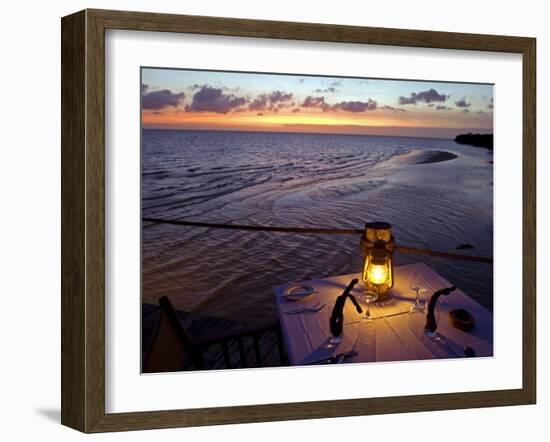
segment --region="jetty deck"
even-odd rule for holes
[[[176,310],[184,328],[192,338],[200,338],[211,335],[228,335],[250,327],[250,324],[207,315],[184,311]],[[285,352],[282,363],[279,355],[277,345],[278,337],[276,331],[268,331],[259,335],[258,342],[262,355],[262,367],[268,367],[288,365],[288,357]],[[239,342],[236,340],[228,342],[229,357],[231,361],[231,368],[257,367],[255,356],[254,340],[252,336],[244,336],[241,341],[244,348],[245,360],[240,357],[242,349],[239,349]],[[147,303],[142,303],[142,356],[146,352],[161,311],[161,306]],[[203,355],[207,364],[208,369],[226,369],[223,351],[221,345],[213,345],[207,349]]]

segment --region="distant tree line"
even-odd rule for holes
[[[491,150],[493,149],[493,134],[478,134],[468,133],[466,134],[461,134],[456,136],[454,140],[456,143],[475,146],[478,147],[482,147],[487,148]]]

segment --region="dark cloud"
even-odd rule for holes
[[[324,97],[318,97],[308,96],[304,101],[301,106],[304,107],[308,108],[313,107],[321,107],[321,105],[326,104],[325,101]]]
[[[292,113],[296,113],[300,112],[300,108],[294,108],[292,111]]]
[[[293,97],[293,93],[288,93],[281,91],[274,91],[268,94],[262,94],[255,98],[249,105],[249,110],[268,110],[274,112],[276,112],[287,104]]]
[[[249,109],[252,110],[263,110],[267,108],[269,103],[268,104],[268,100],[267,95],[263,94],[254,99],[250,104],[249,102]]]
[[[464,113],[468,113],[471,111],[468,109],[463,109],[462,112]]]
[[[471,106],[471,103],[466,101],[466,99],[464,96],[463,98],[457,101],[455,101],[455,105],[460,108],[467,108]]]
[[[436,110],[450,110],[453,108],[443,105],[438,105],[436,108]]]
[[[304,108],[319,108],[326,112],[330,110],[340,110],[348,112],[362,112],[376,110],[378,107],[377,102],[371,99],[367,101],[343,101],[332,105],[326,102],[324,96],[320,96],[316,97],[312,96],[308,96],[300,106]]]
[[[141,93],[142,95],[145,94],[148,89],[149,86],[146,84],[141,84]]]
[[[199,90],[204,88],[208,88],[217,87],[225,91],[236,92],[238,92],[242,89],[239,87],[233,87],[233,88],[221,85],[213,86],[209,84],[205,83],[206,84],[199,84],[195,83],[195,84],[188,86],[188,89],[193,90]]]
[[[428,107],[433,107],[436,105],[433,103],[431,103],[426,106]]]
[[[492,109],[493,109],[493,98],[491,98],[490,102],[487,106],[487,108]]]
[[[333,109],[341,110],[349,112],[362,112],[376,110],[378,107],[377,102],[369,98],[369,100],[365,102],[359,101],[344,101],[333,105]]]
[[[329,83],[328,82],[328,87],[324,88],[318,88],[313,91],[316,93],[334,93],[338,92],[337,87],[341,86],[342,82],[341,80],[336,80]],[[321,84],[326,84],[324,80],[323,81],[322,79]]]
[[[232,87],[221,86],[222,89],[226,91],[237,92],[241,91],[241,87],[240,86]]]
[[[147,93],[143,93],[144,90],[142,85],[142,105],[143,109],[155,110],[159,110],[168,107],[176,107],[180,102],[184,100],[186,94],[182,93],[174,94],[169,89],[160,90]]]
[[[257,113],[257,116],[263,116],[264,114],[260,112],[261,113]]]
[[[247,103],[247,99],[242,97],[238,97],[232,94],[225,94],[222,89],[204,85],[199,91],[194,94],[191,105],[186,106],[186,111],[191,112],[210,112],[226,114],[240,107]]]
[[[293,95],[292,93],[288,93],[281,91],[273,91],[269,96],[269,101],[272,103],[280,103],[289,101],[292,99]]]
[[[325,112],[329,111],[332,107],[331,105],[325,102],[325,98],[323,96],[319,97],[308,96],[301,105],[302,107],[309,108],[320,108]]]
[[[415,92],[411,93],[409,97],[400,96],[398,100],[399,104],[404,105],[412,104],[416,105],[418,101],[419,102],[429,103],[436,102],[442,102],[446,101],[449,96],[448,95],[440,94],[433,88],[428,90],[417,93]]]
[[[337,92],[337,89],[334,87],[327,87],[329,88],[321,89],[317,89],[313,92],[320,93],[333,93]]]
[[[396,113],[401,112],[406,112],[406,109],[402,108],[397,108],[389,105],[385,105],[380,109],[388,110]]]

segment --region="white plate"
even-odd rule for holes
[[[296,300],[303,299],[309,296],[314,293],[314,289],[311,285],[305,284],[292,284],[285,289],[283,294],[286,299],[294,301]]]

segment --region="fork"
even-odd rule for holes
[[[318,303],[309,307],[304,307],[291,310],[284,312],[284,314],[296,314],[308,312],[317,312],[324,308],[326,304],[322,304],[318,302]]]

